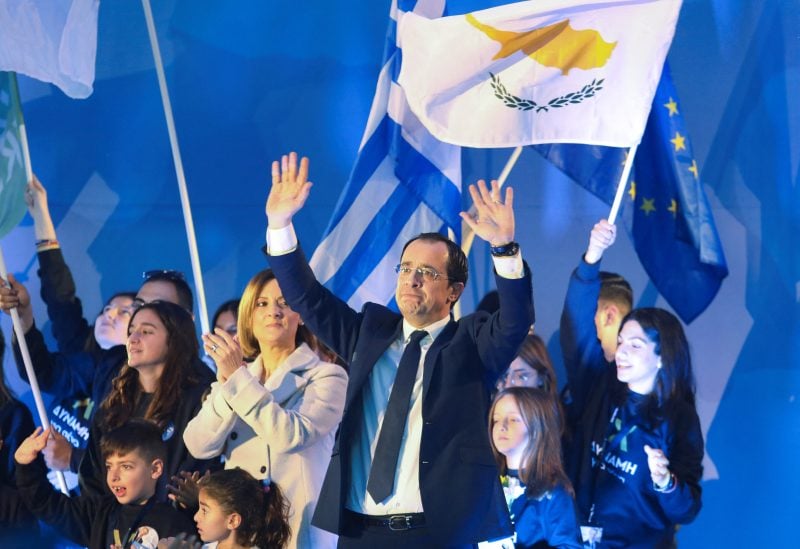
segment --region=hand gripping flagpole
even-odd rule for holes
[[[50,422],[44,404],[36,375],[32,365],[32,362],[17,308],[15,307],[10,310],[14,332],[21,351],[25,369],[34,399],[37,413],[41,424],[44,429],[50,428]],[[7,273],[2,246],[0,246],[0,277],[9,285]],[[68,495],[68,490],[65,478],[62,471],[54,471],[58,480],[59,485],[61,492]]]
[[[206,333],[210,332],[204,287],[191,211],[177,135],[161,56],[151,8],[149,0],[142,0],[143,7],[161,95],[168,131],[178,184],[190,253],[193,275],[197,294],[201,328],[202,332]]]
[[[44,429],[50,428],[50,424],[32,362],[17,308],[10,309],[13,328],[23,359],[24,365],[40,422]],[[23,163],[25,167],[27,182],[32,181],[33,177],[25,123],[20,110],[21,121],[19,125],[20,142],[23,155]],[[10,288],[2,246],[0,246],[0,276]],[[66,495],[69,493],[63,471],[55,471],[60,490]],[[17,104],[21,105],[16,79],[16,74],[12,73],[11,82],[12,93],[16,95]]]

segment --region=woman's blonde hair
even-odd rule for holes
[[[260,346],[253,332],[253,318],[259,296],[268,282],[277,279],[271,269],[265,269],[253,276],[246,286],[239,304],[237,324],[238,339],[245,357],[254,359],[260,352]],[[295,347],[305,343],[318,353],[319,345],[316,338],[305,325],[300,324],[297,329],[295,340]]]

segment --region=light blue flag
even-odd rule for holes
[[[434,18],[442,15],[445,3],[440,0],[398,0],[391,9],[383,65],[358,157],[323,238],[310,261],[318,280],[357,310],[367,301],[389,305],[393,299],[396,275],[394,270],[406,241],[422,232],[446,232],[449,228],[459,239],[461,223],[461,147],[443,143],[432,137],[411,112],[397,83],[403,54],[396,41],[398,20],[410,10]]]
[[[15,73],[0,72],[0,238],[6,235],[18,225],[25,214],[27,208],[24,199],[24,194],[27,183],[20,134],[20,126],[23,122]]]

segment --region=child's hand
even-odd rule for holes
[[[43,455],[48,469],[55,471],[68,471],[70,467],[70,463],[73,447],[57,430],[53,430],[52,435],[48,440],[46,446],[43,451]]]
[[[25,465],[32,463],[43,449],[46,445],[50,432],[50,428],[44,430],[38,426],[31,435],[25,439],[16,451],[14,455],[15,461],[20,464]]]
[[[168,495],[169,499],[176,502],[182,508],[192,510],[196,510],[199,505],[199,488],[198,483],[201,479],[200,474],[196,471],[192,473],[186,471],[182,471],[177,475],[171,477],[171,483],[167,485]],[[209,476],[210,472],[206,471],[204,478]]]

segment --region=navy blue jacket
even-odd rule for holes
[[[682,404],[676,406],[671,416],[661,421],[650,421],[643,412],[643,397],[632,392],[617,380],[614,364],[606,361],[596,334],[594,319],[600,289],[599,262],[590,266],[583,259],[570,278],[561,324],[561,342],[572,400],[568,405],[567,418],[571,437],[565,444],[566,469],[575,490],[580,522],[586,524],[594,504],[593,524],[603,528],[602,540],[596,547],[669,547],[674,537],[674,525],[691,522],[700,510],[703,442],[699,420],[694,405]],[[654,489],[643,448],[644,444],[663,450],[670,461],[670,469],[678,479],[677,488],[669,493],[660,493]]]
[[[493,316],[482,311],[448,323],[429,349],[424,363],[422,403],[423,426],[420,453],[419,482],[424,513],[431,534],[443,544],[472,543],[511,535],[512,529],[486,430],[489,391],[497,377],[510,363],[534,320],[530,273],[526,265],[524,278],[515,281],[496,276],[501,306]],[[403,316],[381,305],[368,303],[358,313],[317,282],[300,248],[288,254],[268,257],[285,299],[316,335],[349,363],[349,379],[343,418],[312,524],[335,533],[342,533],[343,513],[349,484],[351,444],[363,420],[361,395],[375,363],[401,332]]]
[[[113,367],[119,364],[125,357],[124,346],[105,351],[101,349],[91,353],[85,352],[86,342],[92,335],[92,327],[84,317],[81,301],[77,296],[74,280],[59,248],[38,253],[39,268],[38,272],[41,282],[41,296],[46,305],[52,333],[57,343],[58,353],[52,353],[47,349],[43,335],[34,324],[25,335],[35,373],[41,390],[56,397],[48,416],[54,427],[60,431],[75,448],[72,453],[70,469],[76,472],[86,446],[90,422],[95,406],[100,402],[97,398],[98,394],[102,397],[116,371]],[[18,346],[15,342],[14,349],[18,372],[23,380],[29,381]],[[98,391],[94,395],[93,384],[98,368],[106,372],[107,379],[98,385]]]

